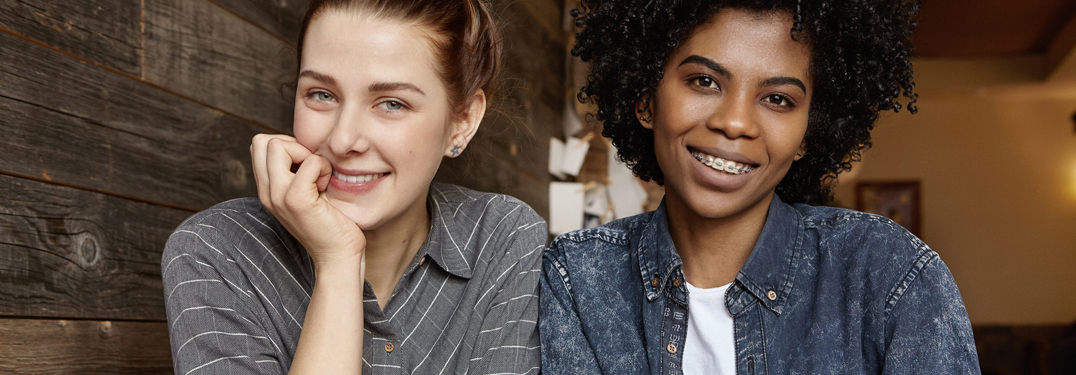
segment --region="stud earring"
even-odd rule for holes
[[[461,149],[461,145],[459,144],[455,144],[451,150],[450,151],[451,155],[452,153],[452,157],[455,157],[459,156],[462,150]]]
[[[641,99],[645,107],[636,111],[640,114],[645,114],[645,117],[641,117],[640,120],[649,124],[651,121],[651,116],[652,114],[649,107],[650,106],[649,97]]]

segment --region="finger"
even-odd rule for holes
[[[266,171],[268,178],[269,195],[274,206],[281,204],[295,176],[291,169],[292,165],[300,163],[311,155],[310,151],[295,141],[277,138],[268,140],[266,144]]]
[[[294,138],[285,135],[273,134],[258,134],[253,137],[250,149],[252,161],[252,166],[260,201],[268,208],[272,208],[270,197],[269,180],[266,156],[268,142],[273,139],[288,140],[294,141]]]
[[[332,171],[331,163],[325,158],[315,155],[311,155],[302,162],[297,171],[290,187],[292,193],[296,193],[301,194],[311,201],[316,200],[319,192],[324,190],[323,179],[325,185],[328,182],[327,177],[331,175]]]

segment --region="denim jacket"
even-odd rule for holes
[[[734,319],[736,374],[979,374],[979,368],[970,322],[952,275],[937,254],[912,234],[884,217],[843,209],[784,204],[775,194],[757,244],[725,295],[725,303]],[[544,255],[541,285],[540,322],[543,374],[680,374],[687,326],[688,298],[681,261],[670,238],[664,203],[655,211],[615,221],[601,227],[573,232],[558,237]]]

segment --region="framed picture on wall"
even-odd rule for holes
[[[880,215],[890,219],[907,229],[917,236],[921,237],[920,227],[921,223],[921,202],[920,183],[917,179],[909,181],[861,181],[856,184],[856,210]]]

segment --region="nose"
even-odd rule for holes
[[[730,140],[742,137],[755,138],[759,136],[760,128],[758,124],[757,109],[753,99],[747,95],[726,95],[721,102],[716,105],[713,112],[707,120],[707,127],[713,130],[723,132]]]
[[[330,150],[334,155],[345,156],[352,154],[361,154],[366,152],[370,149],[369,134],[369,127],[368,120],[363,118],[363,113],[360,109],[353,106],[346,106],[341,112],[335,123],[327,141]]]

